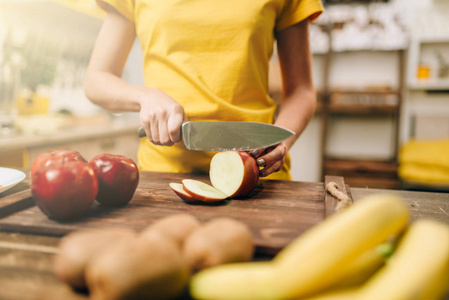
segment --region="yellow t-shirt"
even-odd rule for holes
[[[273,123],[276,104],[269,96],[268,83],[268,65],[273,52],[273,46],[275,39],[275,31],[284,29],[307,18],[314,19],[323,11],[321,0],[261,0],[257,1],[223,0],[97,0],[100,6],[105,2],[110,4],[122,15],[135,23],[136,31],[141,43],[144,65],[143,65],[145,85],[162,90],[182,105],[189,120],[250,121],[254,122]],[[138,155],[138,163],[141,170],[185,173],[198,172],[207,173],[213,152],[187,151],[181,142],[171,147],[153,145],[148,139],[142,137]],[[272,175],[271,179],[289,179],[289,156],[283,170]]]

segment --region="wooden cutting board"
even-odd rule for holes
[[[169,182],[179,182],[183,179],[190,178],[210,183],[207,176],[184,174],[160,173],[141,172],[140,182],[133,199],[128,205],[116,208],[108,208],[95,203],[90,212],[85,218],[72,222],[62,223],[49,219],[35,206],[29,189],[0,198],[0,230],[37,234],[62,236],[74,230],[86,228],[113,227],[129,227],[139,231],[160,218],[177,213],[189,213],[196,216],[202,222],[218,217],[231,217],[246,223],[252,231],[256,247],[256,252],[260,254],[275,254],[295,238],[312,226],[320,222],[327,216],[333,213],[338,200],[325,190],[325,184],[330,181],[335,182],[339,190],[351,198],[349,187],[345,185],[342,177],[327,176],[324,183],[285,181],[260,180],[257,187],[250,196],[245,199],[238,199],[228,200],[219,205],[194,205],[184,203],[169,187]]]

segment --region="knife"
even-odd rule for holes
[[[181,130],[182,134],[182,138],[185,148],[189,150],[206,151],[246,151],[264,148],[275,145],[294,135],[293,131],[274,125],[255,122],[240,122],[218,121],[189,121],[182,124]],[[146,136],[144,129],[141,126],[138,130],[139,137]]]

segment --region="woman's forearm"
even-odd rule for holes
[[[285,142],[287,149],[290,149],[299,136],[300,136],[312,118],[316,108],[316,93],[313,82],[312,73],[312,60],[308,37],[308,18],[297,24],[278,32],[278,52],[282,74],[284,95],[278,113],[275,124],[289,129],[295,131],[295,136]]]
[[[142,86],[138,86],[132,85],[126,82],[121,78],[128,55],[134,43],[135,37],[135,24],[121,15],[110,5],[104,4],[107,11],[108,12],[106,16],[96,41],[88,67],[84,84],[86,96],[94,103],[108,110],[116,112],[132,111],[135,112],[140,110],[140,101],[142,94],[147,93],[149,89]]]
[[[115,112],[138,112],[141,107],[140,101],[144,96],[144,94],[149,92],[149,88],[142,86],[138,86],[130,84],[113,74],[107,72],[97,71],[93,71],[87,75],[84,85],[85,92],[88,99],[97,105],[107,110]]]
[[[314,115],[316,108],[316,93],[314,88],[310,87],[307,89],[302,89],[285,97],[279,110],[275,122],[276,125],[289,129],[295,132],[294,136],[285,141],[285,144],[289,150],[305,129]]]

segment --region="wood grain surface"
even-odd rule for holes
[[[33,205],[30,191],[26,190],[18,193],[11,194],[1,199],[0,204],[0,230],[5,231],[47,235],[62,236],[72,231],[84,228],[105,227],[128,227],[139,231],[156,220],[175,213],[189,213],[194,215],[203,222],[213,218],[227,216],[245,222],[252,231],[256,247],[256,252],[264,254],[275,254],[292,240],[310,227],[322,221],[326,214],[326,197],[323,183],[261,180],[251,195],[245,199],[232,199],[216,205],[194,205],[184,203],[169,187],[169,182],[179,182],[183,179],[188,178],[196,179],[209,183],[208,176],[185,174],[159,173],[142,172],[138,188],[132,200],[128,205],[112,208],[102,206],[96,203],[86,217],[80,220],[62,223],[50,219],[41,212],[39,208]],[[340,177],[331,177],[342,185],[344,191],[344,180]],[[336,202],[327,201],[327,205],[334,205]]]
[[[38,231],[43,229],[61,234],[67,231],[88,226],[130,226],[138,229],[144,224],[153,222],[158,215],[157,210],[166,214],[176,211],[191,212],[205,220],[216,215],[226,215],[236,210],[241,211],[238,216],[250,224],[267,222],[262,228],[266,231],[270,224],[277,228],[287,227],[292,221],[284,223],[283,216],[286,215],[285,220],[292,220],[303,228],[318,220],[322,220],[326,212],[333,214],[332,206],[337,200],[324,191],[324,183],[282,182],[261,181],[251,199],[230,201],[221,206],[200,207],[184,204],[167,188],[168,182],[189,178],[208,180],[202,176],[159,174],[158,175],[142,173],[142,179],[134,200],[127,206],[116,209],[106,209],[99,207],[93,207],[90,217],[77,222],[62,224],[49,220],[32,204],[27,196],[29,185],[29,178],[0,195],[0,212],[4,212],[0,222],[0,228],[9,228],[8,232],[0,229],[0,299],[17,300],[72,300],[89,299],[89,295],[82,291],[75,291],[56,277],[53,272],[54,253],[60,240],[60,235],[51,234],[27,233],[27,231]],[[444,193],[358,188],[343,186],[343,182],[338,182],[339,178],[325,178],[336,182],[340,191],[343,187],[356,203],[367,196],[376,193],[394,193],[400,196],[410,208],[413,220],[421,218],[429,218],[449,224],[449,193]],[[127,214],[138,210],[138,220],[129,220],[132,215]],[[302,220],[297,217],[305,214],[310,216]],[[160,210],[165,204],[169,206],[165,210]],[[180,300],[190,299],[186,294]],[[255,259],[264,259],[259,254]],[[267,255],[265,259],[271,259],[271,255]],[[283,235],[273,234],[277,238]],[[444,299],[449,300],[449,293]],[[304,229],[297,229],[298,233]],[[283,242],[289,240],[284,237]],[[130,225],[125,224],[128,220]]]

